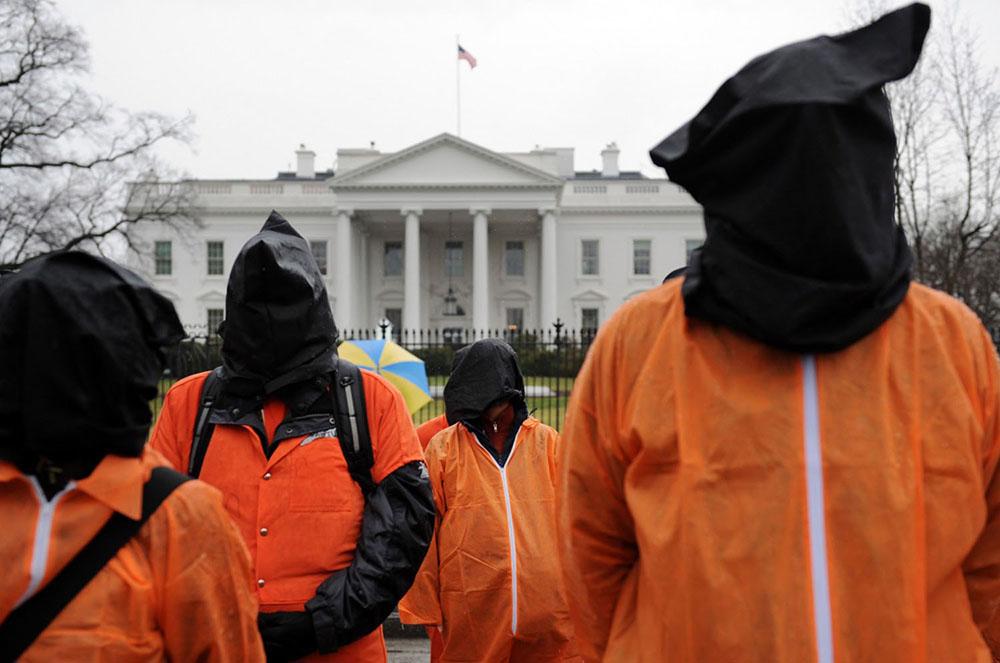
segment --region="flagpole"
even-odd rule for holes
[[[460,48],[460,36],[456,33],[456,50],[454,53],[456,69],[456,126],[457,136],[461,137],[461,120],[460,87],[460,59],[458,56],[458,48]]]

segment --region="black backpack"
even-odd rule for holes
[[[373,453],[368,425],[366,406],[360,368],[338,357],[331,385],[338,439],[352,478],[360,487],[365,498],[376,487],[371,472],[374,462]],[[188,475],[194,478],[199,476],[215,425],[209,423],[211,412],[221,390],[222,382],[222,367],[217,367],[207,377],[202,388],[199,410],[195,422],[188,471]]]

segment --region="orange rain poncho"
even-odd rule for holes
[[[264,661],[264,654],[256,626],[257,604],[253,594],[250,559],[237,531],[225,511],[218,491],[199,481],[189,481],[179,488],[155,511],[136,537],[124,546],[69,604],[26,651],[21,661]],[[10,532],[0,539],[0,558],[5,561],[5,572],[0,578],[0,622],[8,616],[19,600],[43,588],[96,533],[115,511],[136,519],[141,512],[142,488],[154,467],[167,464],[157,452],[147,449],[139,459],[107,455],[90,475],[70,485],[53,500],[40,504],[37,483],[9,463],[0,460],[0,500]]]
[[[1000,656],[1000,457],[998,363],[993,344],[972,312],[948,297],[914,283],[891,318],[863,339],[836,353],[806,356],[779,351],[717,325],[686,317],[678,279],[625,304],[601,331],[576,382],[563,435],[560,523],[564,570],[578,637],[589,661],[899,661],[991,661],[985,638]]]
[[[503,470],[463,424],[455,424],[434,437],[425,453],[438,512],[434,540],[411,590],[399,605],[401,620],[406,624],[443,625],[444,650],[441,661],[539,661],[572,660],[572,632],[558,569],[554,502],[555,454],[559,434],[530,416],[522,425]]]

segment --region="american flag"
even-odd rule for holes
[[[470,68],[475,68],[477,65],[477,61],[475,57],[470,53],[464,49],[461,45],[458,45],[458,60],[465,60],[470,66]]]

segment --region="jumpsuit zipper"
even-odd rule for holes
[[[817,663],[833,663],[833,643],[826,533],[822,451],[820,428],[816,360],[814,355],[807,355],[802,358],[803,373],[804,419],[804,453],[806,480],[809,550]]]
[[[512,615],[511,629],[512,634],[516,634],[518,614],[517,605],[517,594],[518,590],[517,579],[517,554],[514,531],[510,493],[506,470],[517,447],[517,441],[524,424],[521,425],[515,435],[514,442],[503,466],[498,463],[492,454],[485,447],[475,434],[471,434],[479,445],[484,448],[489,458],[498,469],[500,473],[504,496],[511,563],[511,577]]]

